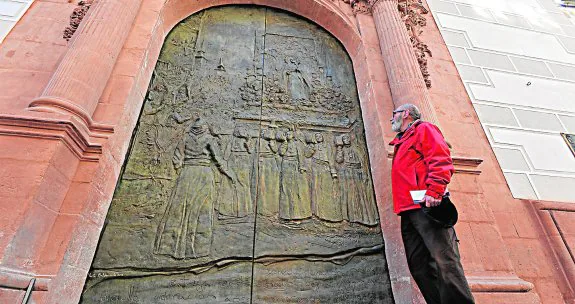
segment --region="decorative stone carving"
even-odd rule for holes
[[[428,11],[423,5],[421,0],[398,0],[398,10],[405,24],[417,59],[427,88],[431,87],[430,75],[427,66],[427,56],[431,57],[432,54],[427,45],[421,41],[419,37],[422,32],[422,27],[426,26],[426,20],[423,16],[424,14],[428,14]],[[373,6],[380,1],[395,1],[393,0],[341,0],[345,3],[348,3],[352,7],[354,14],[371,14]]]
[[[82,0],[78,2],[78,6],[75,8],[70,17],[70,26],[66,27],[63,34],[63,38],[68,41],[71,39],[80,24],[90,8],[94,0]]]
[[[398,3],[398,9],[409,33],[411,43],[412,43],[416,57],[420,66],[421,72],[427,87],[430,89],[431,85],[430,75],[427,66],[427,56],[433,56],[427,45],[421,41],[419,37],[422,32],[422,27],[426,26],[426,19],[423,15],[429,12],[423,5],[421,0],[400,0]]]
[[[346,3],[349,3],[351,6],[355,15],[359,13],[362,14],[371,14],[371,12],[372,4],[367,0],[342,0]]]
[[[315,25],[288,14],[265,8],[227,6],[204,11],[183,21],[170,32],[159,57],[130,152],[108,214],[106,224],[82,299],[82,303],[295,303],[301,302],[350,303],[392,303],[381,232],[371,178],[360,108],[350,59],[336,39]]]

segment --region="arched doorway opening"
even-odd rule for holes
[[[279,303],[308,302],[356,303],[393,303],[391,289],[371,175],[358,96],[351,61],[339,42],[318,26],[287,13],[265,7],[243,6],[226,6],[206,10],[187,18],[175,27],[167,37],[159,57],[122,175],[115,193],[81,303],[194,303]]]

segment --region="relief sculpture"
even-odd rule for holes
[[[179,259],[186,258],[195,258],[209,255],[212,235],[212,224],[214,205],[216,194],[214,171],[210,166],[214,165],[229,179],[231,184],[239,183],[235,174],[228,170],[226,165],[221,157],[221,151],[214,137],[209,134],[208,126],[201,118],[197,118],[195,122],[191,125],[183,143],[175,151],[173,161],[175,169],[180,170],[176,184],[169,201],[168,206],[159,225],[155,248],[157,254],[167,254]]]
[[[218,199],[219,207],[218,211],[222,218],[229,217],[244,217],[254,212],[254,207],[252,197],[252,180],[255,173],[254,164],[255,156],[249,135],[244,128],[237,127],[234,131],[230,147],[230,154],[227,162],[229,167],[233,168],[237,177],[237,182],[235,183],[231,180],[223,179],[220,183]]]
[[[337,148],[337,156],[336,160],[340,165],[340,193],[341,205],[346,219],[351,222],[372,225],[377,223],[378,215],[372,192],[367,190],[370,185],[370,180],[365,171],[364,165],[362,164],[363,158],[358,149],[351,144],[351,137],[348,133],[341,136],[341,142]]]
[[[337,183],[337,173],[334,164],[334,155],[333,150],[326,142],[322,133],[317,132],[313,134],[313,144],[311,145],[312,173],[312,208],[316,216],[321,219],[334,222],[340,222],[343,218],[341,205],[337,203],[336,189],[335,186]]]
[[[279,154],[279,148],[275,133],[273,129],[262,129],[260,140],[260,149],[259,153],[260,161],[259,180],[258,187],[260,195],[257,198],[257,204],[258,214],[266,216],[274,216],[279,213],[279,205],[275,202],[279,202],[280,192],[280,179],[281,157]]]
[[[290,57],[286,57],[285,61],[288,66],[284,74],[286,86],[286,90],[289,95],[289,102],[293,104],[309,104],[310,94],[310,87],[307,81],[302,72],[299,68],[300,62],[298,62],[296,58]]]
[[[112,201],[98,248],[84,289],[82,303],[393,303],[376,203],[374,194],[359,102],[351,61],[340,43],[317,25],[284,12],[258,6],[224,6],[197,13],[178,24],[167,37],[157,62],[130,150]]]
[[[281,162],[280,185],[279,218],[286,220],[297,220],[311,217],[310,190],[307,181],[309,177],[307,171],[304,166],[304,156],[302,152],[301,147],[292,130],[289,130],[278,134],[277,139],[280,143],[279,153],[282,158]]]

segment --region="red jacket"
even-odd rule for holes
[[[452,160],[449,148],[439,129],[434,125],[427,122],[417,121],[399,138],[397,137],[389,143],[394,146],[394,154],[392,164],[392,188],[394,211],[397,214],[409,210],[421,208],[419,204],[414,204],[409,191],[416,190],[427,190],[426,194],[436,198],[441,198],[444,193],[454,171]]]

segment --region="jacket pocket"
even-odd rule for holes
[[[425,168],[421,167],[422,165],[422,161],[419,161],[414,164],[414,169],[415,183],[418,190],[426,190],[427,188],[425,181],[426,177],[426,172]]]

